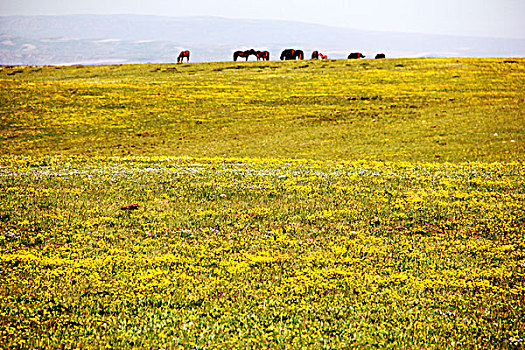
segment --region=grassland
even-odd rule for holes
[[[268,62],[150,65],[4,68],[0,75],[2,79],[2,110],[0,125],[3,140],[0,151],[7,154],[43,154],[139,155],[258,157],[335,160],[356,159],[435,161],[497,161],[513,159],[524,153],[523,136],[523,92],[525,83],[523,59],[507,64],[504,60],[452,59],[426,59],[422,60],[389,60]]]
[[[524,136],[525,59],[453,59],[269,62],[51,67],[1,67],[0,76],[0,348],[180,348],[523,348],[525,344],[525,200]]]

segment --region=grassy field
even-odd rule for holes
[[[47,67],[5,67],[0,73],[2,87],[0,123],[2,142],[0,152],[7,154],[39,155],[44,154],[134,155],[257,157],[333,160],[362,159],[425,161],[497,161],[514,160],[525,153],[523,138],[524,115],[525,61],[494,59],[425,59],[415,60],[391,60],[266,62],[105,66]]]
[[[207,349],[240,348],[481,348],[525,348],[525,106],[525,59],[444,59],[333,60],[318,61],[51,67],[3,66],[0,71],[0,348],[100,348]]]

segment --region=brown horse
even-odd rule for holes
[[[353,52],[355,53],[350,53],[348,57],[348,59],[358,59],[366,57],[362,53],[358,52]]]
[[[304,52],[301,50],[289,49],[285,49],[287,50],[282,51],[280,58],[282,60],[293,60],[300,59],[300,60],[304,59]]]
[[[313,51],[312,54],[311,60],[312,59],[327,59],[327,56],[322,54],[322,53],[317,51]]]
[[[190,53],[190,51],[186,50],[185,51],[181,51],[177,59],[177,63],[183,63],[183,59],[186,58],[187,58],[187,62],[189,63]]]
[[[234,61],[237,61],[237,58],[240,57],[246,58],[246,62],[251,54],[257,56],[256,51],[253,49],[249,49],[251,50],[241,51],[235,51],[233,57]]]
[[[295,51],[294,49],[285,49],[287,50],[283,50],[280,57],[281,60],[289,60],[294,59],[294,55]]]
[[[270,53],[267,51],[257,51],[256,54],[257,60],[263,60],[269,61]]]

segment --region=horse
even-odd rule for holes
[[[362,53],[356,52],[354,53],[350,53],[348,57],[348,59],[358,59],[366,57],[366,55],[365,57]]]
[[[247,61],[250,55],[257,55],[255,50],[253,49],[249,49],[251,50],[241,51],[235,51],[233,57],[234,61],[237,61],[237,58],[240,57],[246,58],[246,62]]]
[[[294,55],[294,59],[296,59],[303,60],[304,58],[304,52],[301,50],[295,50]]]
[[[282,60],[287,60],[304,59],[304,52],[301,50],[289,49],[285,49],[287,50],[282,51],[280,58]]]
[[[327,56],[322,54],[322,53],[317,51],[313,51],[312,54],[312,59],[327,59]]]
[[[290,60],[295,59],[295,50],[293,49],[284,49],[286,50],[282,51],[280,58],[282,60]]]
[[[187,62],[189,63],[190,51],[186,50],[185,51],[181,51],[177,59],[177,63],[182,63],[184,58],[187,58]]]
[[[256,54],[257,60],[264,60],[269,61],[270,55],[271,54],[267,51],[257,51]]]
[[[385,59],[386,57],[386,55],[384,53],[380,53],[376,55],[375,58],[376,59]]]

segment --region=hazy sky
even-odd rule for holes
[[[254,1],[240,0],[0,0],[0,15],[52,15],[75,14],[143,14],[173,16],[218,16],[234,18],[263,19],[284,19],[361,29],[463,35],[521,38],[525,38],[525,0],[258,0]]]

